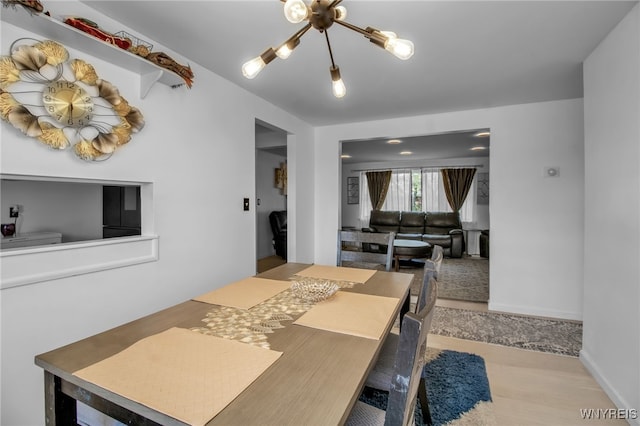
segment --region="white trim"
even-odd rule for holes
[[[0,252],[1,274],[0,289],[4,289],[112,269],[144,263],[157,261],[159,257],[158,249],[159,243],[159,237],[155,235],[124,237],[73,243],[56,244],[31,248],[24,248],[4,250]]]
[[[636,408],[633,404],[625,400],[615,388],[611,384],[602,373],[593,359],[585,349],[582,349],[579,355],[579,359],[607,395],[618,409],[631,409]],[[640,426],[640,416],[634,419],[626,419],[630,425],[634,424]],[[593,407],[597,409],[601,407]]]
[[[534,306],[521,306],[517,305],[493,303],[489,300],[488,309],[491,311],[501,312],[543,317],[559,319],[582,321],[582,314],[579,312],[572,312],[541,309]]]

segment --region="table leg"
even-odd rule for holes
[[[402,326],[402,321],[404,316],[410,309],[410,304],[411,294],[410,290],[409,290],[400,311],[400,330]]]
[[[45,422],[46,426],[56,426],[77,425],[76,400],[64,394],[61,389],[61,379],[49,372],[45,370],[44,384],[45,382]]]

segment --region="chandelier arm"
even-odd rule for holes
[[[383,48],[385,47],[385,42],[389,39],[379,31],[371,27],[367,27],[367,29],[363,29],[347,22],[339,20],[335,20],[334,22],[345,27],[361,34],[368,39],[373,43]]]
[[[329,8],[332,8],[337,6],[344,0],[335,0],[330,4]]]
[[[332,50],[329,39],[328,34],[328,30],[324,30],[325,36],[327,43],[331,61],[332,67],[335,68],[335,65]]]
[[[291,36],[290,38],[286,40],[283,44],[286,44],[290,42],[300,38],[312,27],[311,23],[308,23],[302,28]]]
[[[371,38],[371,33],[367,32],[366,30],[349,23],[345,21],[338,20],[334,20],[333,22],[340,25],[359,33],[368,38]]]

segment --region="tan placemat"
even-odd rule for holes
[[[373,339],[380,339],[398,303],[397,298],[338,291],[333,297],[317,304],[295,321],[294,324],[335,332]]]
[[[326,279],[340,281],[349,281],[359,283],[364,283],[376,273],[376,270],[343,267],[324,265],[313,265],[297,273],[296,275],[309,277]]]
[[[242,309],[248,309],[266,300],[291,287],[291,282],[252,277],[245,279],[235,282],[192,299],[194,300],[212,304],[234,307]]]
[[[212,336],[208,336],[185,329],[173,328],[141,340],[115,355],[83,369],[76,371],[73,375],[191,425],[204,425],[223,409],[280,357],[282,353]]]

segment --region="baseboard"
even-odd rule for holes
[[[602,373],[588,352],[583,349],[580,352],[579,358],[583,365],[589,372],[618,409],[625,410],[636,409],[635,414],[635,419],[626,419],[630,425],[635,425],[640,426],[640,413],[637,408],[622,397]],[[583,407],[586,408],[602,408],[600,407]]]
[[[560,311],[541,309],[536,307],[505,304],[496,303],[489,300],[488,305],[488,310],[490,311],[501,312],[549,318],[557,319],[582,321],[582,312],[574,312]]]

